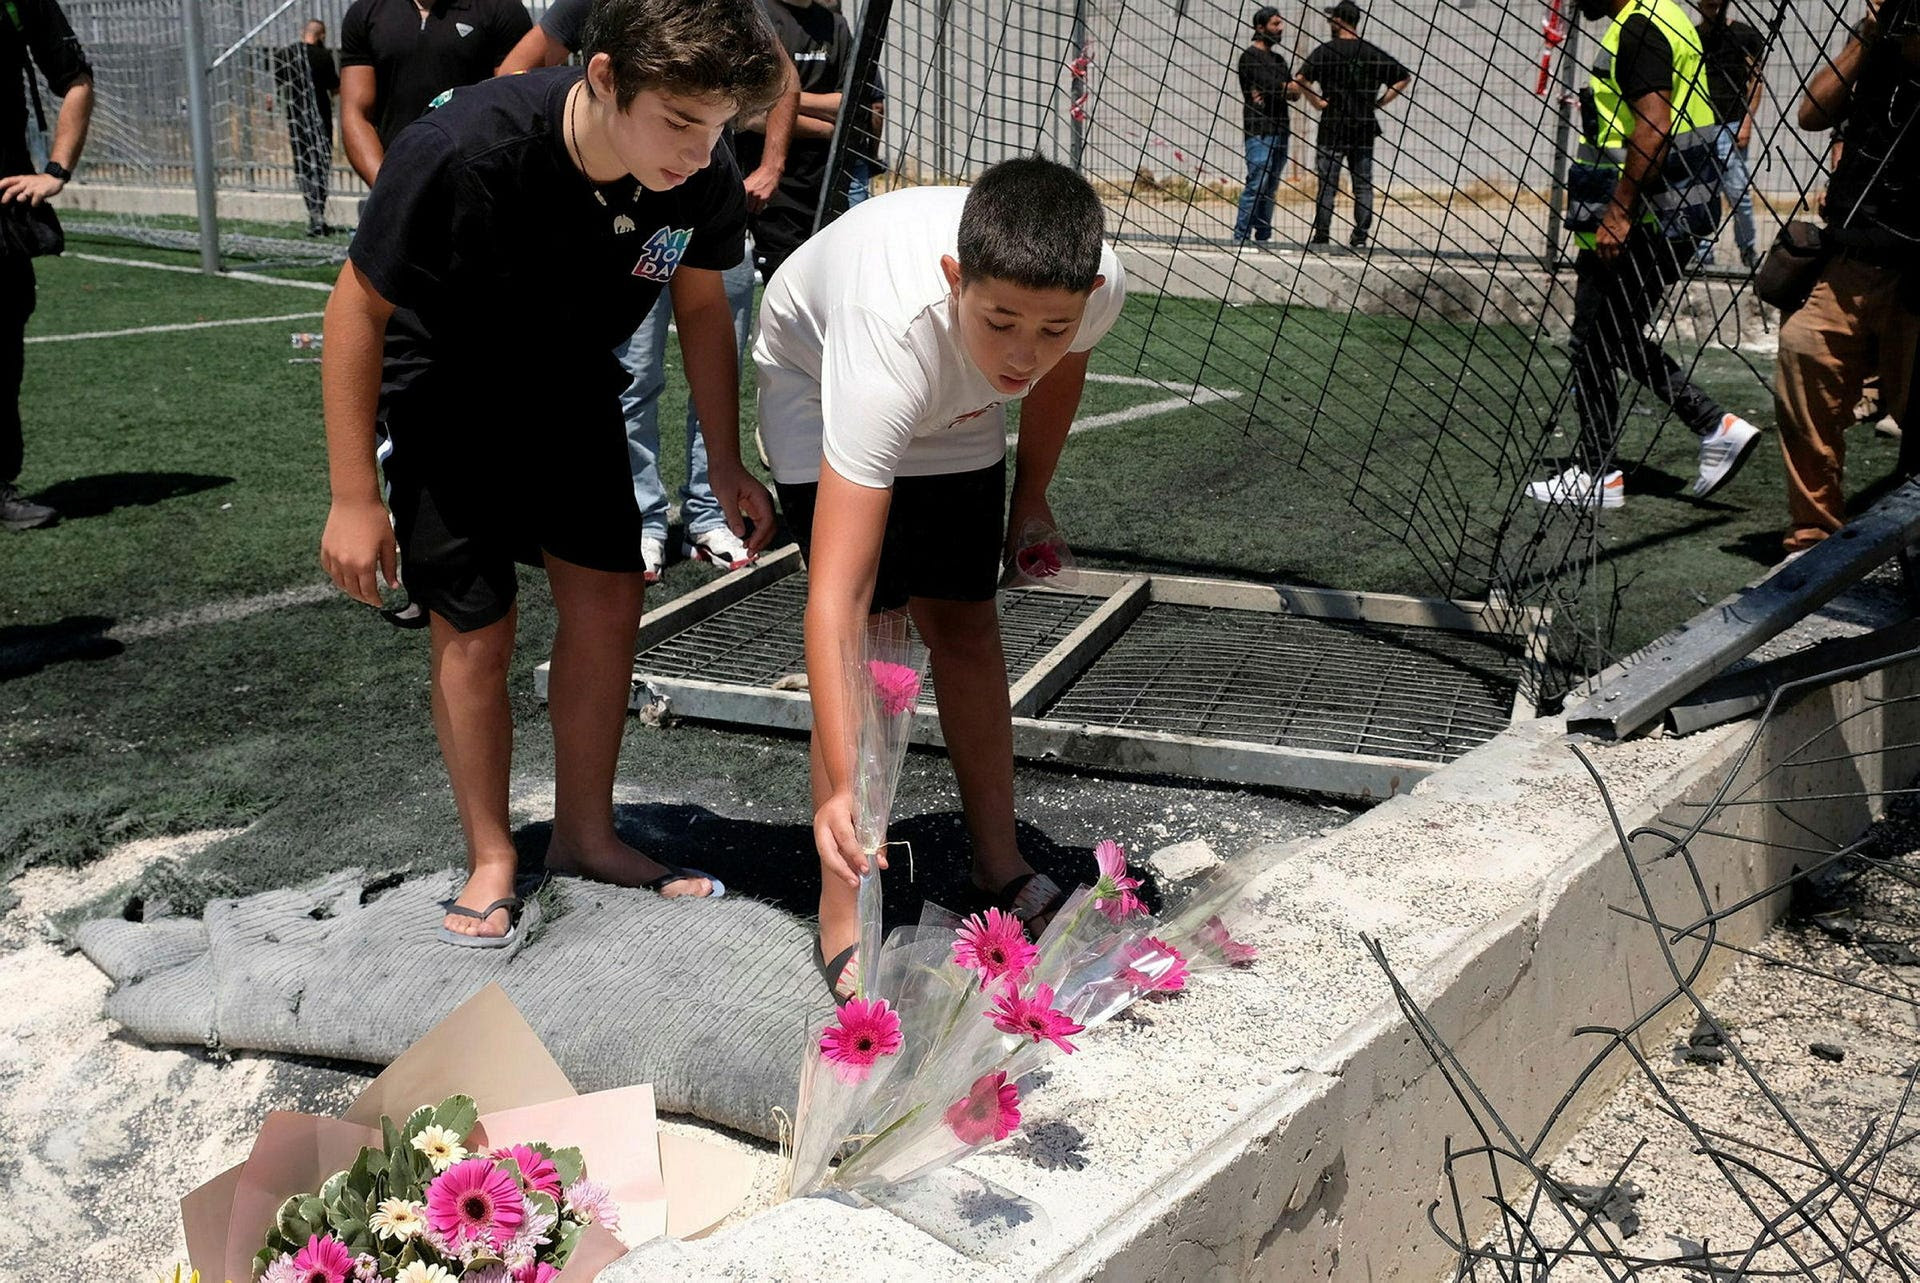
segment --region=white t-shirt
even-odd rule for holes
[[[788,258],[764,292],[754,358],[761,371],[761,438],[776,480],[789,484],[818,481],[822,453],[840,475],[866,487],[887,488],[895,477],[957,473],[991,466],[1003,457],[1006,448],[1005,395],[968,358],[958,332],[941,257],[957,254],[958,231],[967,187],[910,188],[869,199],[839,218]],[[1105,282],[1092,292],[1072,352],[1088,352],[1113,327],[1125,299],[1124,274],[1110,246],[1103,247],[1100,271]]]

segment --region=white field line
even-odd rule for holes
[[[304,585],[249,597],[218,601],[176,612],[128,622],[107,630],[105,637],[122,642],[147,639],[194,627],[230,622],[274,610],[316,603],[341,594],[332,583]]]
[[[199,330],[214,328],[316,319],[324,316],[324,312],[309,311],[291,314],[154,325],[115,330],[29,336],[25,341],[29,344],[87,340],[108,339],[139,335]]]
[[[1152,388],[1179,393],[1175,396],[1077,420],[1070,429],[1070,435],[1090,430],[1129,423],[1188,408],[1238,398],[1244,393],[1239,389],[1221,389],[1176,383],[1144,377],[1089,373],[1086,377],[1088,382]],[[1009,445],[1017,441],[1017,432],[1008,432]]]
[[[63,257],[110,265],[202,275],[201,269],[195,267],[79,252],[68,252]],[[331,283],[280,278],[264,274],[241,271],[223,271],[214,278],[311,290],[330,293],[333,288]]]

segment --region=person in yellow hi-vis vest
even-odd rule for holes
[[[1621,431],[1617,376],[1624,371],[1654,393],[1700,438],[1699,469],[1690,494],[1703,499],[1727,483],[1752,452],[1760,430],[1724,408],[1690,381],[1647,330],[1669,289],[1714,230],[1717,172],[1713,144],[1716,119],[1709,99],[1700,41],[1689,18],[1674,0],[1580,0],[1581,12],[1590,20],[1612,17],[1582,97],[1583,139],[1569,175],[1567,225],[1580,246],[1569,352],[1579,433],[1574,462],[1557,476],[1527,486],[1528,496],[1542,502],[1615,509],[1625,502],[1624,478],[1613,465]]]

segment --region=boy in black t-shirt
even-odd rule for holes
[[[322,566],[351,597],[376,605],[403,565],[409,597],[430,613],[433,715],[466,838],[469,878],[440,930],[450,943],[498,945],[514,938],[514,853],[507,814],[512,721],[505,680],[514,642],[515,561],[544,565],[559,615],[548,696],[555,737],[555,816],[547,866],[676,895],[719,895],[718,881],[653,861],[622,844],[612,828],[611,791],[643,595],[639,512],[630,483],[620,393],[629,380],[613,354],[670,281],[690,385],[707,435],[712,486],[734,531],[763,546],[772,533],[770,496],[740,463],[735,342],[720,273],[742,257],[745,201],[737,168],[714,146],[732,115],[775,98],[787,78],[771,32],[752,0],[600,0],[588,26],[585,69],[554,68],[468,87],[396,137],[328,307],[323,378],[333,500],[321,546]],[[391,525],[374,470],[376,418],[384,430]]]
[[[1374,140],[1382,133],[1375,114],[1405,92],[1413,79],[1411,71],[1389,54],[1359,37],[1356,31],[1363,15],[1354,0],[1340,0],[1326,10],[1333,38],[1313,50],[1302,64],[1294,83],[1322,115],[1316,135],[1315,167],[1318,189],[1310,246],[1329,244],[1340,170],[1343,162],[1351,172],[1355,210],[1351,245],[1358,249],[1367,245],[1373,214],[1372,164]]]

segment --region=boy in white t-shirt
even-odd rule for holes
[[[830,986],[844,999],[856,979],[856,894],[867,861],[853,832],[842,656],[872,613],[907,611],[930,649],[942,729],[955,769],[972,844],[975,886],[1036,927],[1063,899],[1060,889],[1022,859],[1015,837],[1011,718],[995,596],[1008,531],[1052,520],[1045,494],[1082,393],[1090,350],[1117,320],[1124,298],[1123,272],[1103,238],[1103,210],[1089,185],[1069,168],[1034,156],[993,166],[970,188],[907,189],[866,201],[800,247],[765,289],[757,347],[760,431],[786,516],[808,559],[806,653],[813,714],[813,786],[816,844],[822,865],[820,964]],[[1006,402],[1024,396],[1010,513],[1005,500]]]

